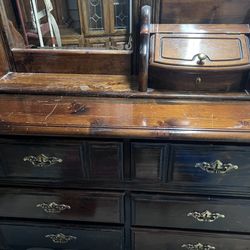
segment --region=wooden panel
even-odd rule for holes
[[[55,50],[57,51],[49,50],[37,50],[33,49],[27,50],[13,49],[13,53],[16,66],[17,72],[50,73],[62,73],[85,74],[109,74],[118,75],[125,74],[129,75],[131,72],[131,51],[116,51],[102,50],[104,51],[96,50]]]
[[[197,35],[177,35],[157,34],[156,36],[154,62],[156,63],[177,65],[182,66],[205,67],[209,67],[213,66],[215,67],[243,65],[249,63],[249,56],[248,47],[245,35]],[[196,55],[202,53],[208,57],[204,61],[204,65],[197,64],[198,59]]]
[[[132,143],[131,148],[132,161],[131,165],[132,171],[132,179],[135,180],[144,180],[151,181],[160,182],[164,173],[166,169],[166,162],[165,156],[166,158],[167,149],[166,145],[162,144],[136,143]]]
[[[150,230],[137,229],[133,231],[133,250],[161,250],[165,249],[169,250],[192,249],[199,249],[234,250],[248,250],[250,242],[250,237],[246,235],[215,234],[211,234],[199,232],[170,231]],[[187,245],[192,244],[188,247]]]
[[[62,191],[50,189],[51,190],[29,189],[12,189],[0,189],[0,217],[10,218],[33,219],[59,220],[74,221],[110,223],[122,223],[124,218],[123,213],[123,195],[118,193],[89,192],[83,191]]]
[[[192,94],[191,91],[195,92],[220,93],[239,92],[249,88],[249,84],[247,81],[248,73],[246,70],[242,71],[214,72],[206,72],[201,68],[197,68],[197,70],[189,72],[188,69],[186,71],[172,70],[167,70],[166,68],[156,67],[150,67],[149,74],[149,87],[160,91],[178,91],[182,92],[186,91],[190,91],[189,93]]]
[[[218,23],[222,24],[227,23],[229,24],[234,23],[249,23],[250,21],[249,12],[250,8],[250,4],[248,0],[202,0],[204,1],[196,0],[161,0],[160,13],[160,23],[181,23],[194,24],[205,23],[209,24],[214,23]],[[189,14],[192,13],[192,15]]]
[[[60,143],[52,140],[46,143],[22,140],[20,141],[1,141],[0,146],[0,154],[1,166],[4,170],[4,175],[0,176],[3,178],[8,178],[32,180],[38,179],[46,181],[53,180],[79,180],[84,178],[81,155],[81,144],[77,143]]]
[[[117,181],[123,179],[123,149],[121,143],[115,143],[89,142],[87,147],[88,153],[89,175],[89,179],[109,179],[113,181]]]
[[[192,185],[192,187],[204,186],[208,189],[225,190],[227,189],[233,191],[237,189],[249,187],[249,181],[250,169],[249,165],[250,157],[250,147],[243,147],[208,145],[177,145],[173,146],[172,157],[173,170],[169,178],[174,184],[188,185]]]
[[[245,142],[250,140],[250,126],[249,117],[250,107],[248,101],[242,102],[221,102],[217,101],[213,102],[191,101],[171,101],[163,99],[154,100],[148,99],[105,98],[71,97],[60,96],[56,98],[52,96],[12,95],[11,99],[8,95],[1,95],[0,104],[0,128],[2,134],[43,134],[60,135],[103,136],[108,137],[112,136],[135,137],[182,139],[202,139],[225,140],[230,141],[240,140]]]
[[[187,197],[151,195],[134,195],[133,198],[132,208],[133,218],[133,225],[140,226],[144,226],[172,228],[199,230],[206,230],[236,232],[241,232],[243,233],[250,232],[249,223],[250,222],[249,211],[250,200],[232,199],[225,199],[210,197],[193,197],[191,196]]]
[[[73,226],[56,224],[49,224],[23,223],[17,223],[13,222],[9,223],[5,222],[0,222],[0,231],[4,238],[8,249],[29,249],[33,248],[54,249],[66,249],[83,250],[87,249],[104,250],[123,250],[123,235],[122,231],[118,228],[114,229],[110,228],[95,228],[87,227],[83,228],[77,225]],[[61,243],[55,242],[50,238],[54,235],[59,235],[59,239],[64,238],[67,236],[73,236],[65,240]]]
[[[245,92],[211,93],[199,92],[201,93],[189,92],[175,92],[160,90],[160,91],[153,89],[150,91],[150,95],[146,92],[136,92],[137,86],[136,78],[123,75],[100,75],[78,74],[29,73],[20,73],[10,72],[0,79],[0,93],[4,93],[41,94],[67,95],[88,96],[96,96],[103,97],[107,96],[112,97],[135,98],[160,99],[190,100],[221,100],[250,100],[249,95]]]

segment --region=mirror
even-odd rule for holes
[[[22,48],[49,48],[70,49],[89,48],[115,50],[132,50],[132,0],[11,0],[12,4],[7,0],[3,0],[5,12],[4,13],[7,25],[12,38],[13,43],[11,47]]]

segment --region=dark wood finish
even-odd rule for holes
[[[23,73],[10,72],[1,78],[0,79],[0,93],[17,94],[42,94],[49,95],[47,94],[59,95],[88,96],[111,97],[134,98],[160,99],[189,100],[207,100],[205,101],[224,100],[250,100],[250,97],[248,91],[221,93],[202,92],[198,93],[192,92],[185,92],[167,91],[163,89],[159,90],[152,89],[148,92],[141,92],[137,91],[138,85],[135,77],[131,77],[124,75],[105,75],[71,74]],[[231,74],[228,73],[226,76]]]
[[[249,232],[248,213],[250,201],[248,200],[232,199],[225,199],[210,197],[196,197],[188,196],[190,197],[176,196],[144,195],[134,195],[132,205],[132,215],[133,225],[138,226],[144,226],[172,228],[186,229],[207,230],[230,232],[239,232],[244,233]],[[214,214],[220,214],[213,217],[208,215],[200,218],[199,219],[204,221],[200,221],[190,215],[190,214],[195,212],[201,213],[208,211]],[[207,220],[211,219],[211,221]]]
[[[10,68],[8,54],[7,56],[7,51],[5,46],[3,34],[2,30],[0,30],[0,77],[9,72]],[[0,27],[1,25],[1,18],[0,20]]]
[[[68,50],[32,49],[28,50],[16,49],[12,50],[15,62],[17,72],[49,73],[62,73],[85,74],[110,74],[119,75],[123,74],[126,75],[130,75],[131,71],[131,51],[120,51],[98,50]]]
[[[184,72],[173,70],[167,70],[162,67],[155,67],[151,66],[149,72],[149,87],[155,89],[159,90],[178,91],[195,91],[207,93],[217,93],[234,92],[249,91],[249,84],[247,80],[248,75],[248,71],[227,71],[223,73],[219,72],[205,72],[197,70],[193,72]]]
[[[174,102],[163,100],[154,101],[154,100],[115,98],[99,98],[73,97],[28,96],[12,95],[10,99],[8,95],[2,95],[0,100],[1,134],[21,134],[26,135],[31,134],[42,135],[87,136],[126,137],[149,138],[196,140],[198,139],[203,140],[230,141],[249,141],[250,138],[249,133],[250,125],[248,120],[249,108],[249,102],[216,102],[208,103],[200,101],[180,102]],[[75,107],[85,107],[80,113],[75,111]]]
[[[158,250],[169,249],[174,250],[185,249],[189,249],[181,246],[190,244],[195,245],[199,243],[203,245],[201,249],[206,249],[205,246],[209,245],[217,250],[225,250],[223,249],[232,250],[248,250],[249,248],[250,237],[247,235],[239,235],[203,233],[201,232],[172,231],[135,229],[133,231],[133,250]]]
[[[147,91],[148,77],[149,56],[150,35],[151,12],[151,7],[147,5],[146,5],[142,7],[141,11],[141,15],[140,42],[140,47],[139,52],[140,50],[139,59],[139,77],[138,75],[139,81],[139,91],[143,91],[143,92]]]
[[[151,48],[149,71],[150,87],[177,91],[195,91],[218,92],[238,91],[248,89],[248,71],[250,67],[249,60],[248,38],[245,34],[249,34],[249,25],[240,26],[220,25],[184,25],[170,25],[170,28],[166,25],[152,25],[152,31],[156,33],[151,37],[150,50]],[[199,56],[203,56],[203,61],[199,61]],[[239,28],[238,33],[235,33],[238,26]],[[167,30],[164,32],[164,27]],[[181,29],[185,30],[182,33]]]
[[[57,220],[90,222],[109,223],[123,223],[124,216],[123,205],[123,194],[117,193],[94,192],[84,191],[67,191],[47,189],[43,190],[37,189],[9,189],[2,188],[0,191],[0,200],[1,204],[0,211],[0,217],[8,218],[31,219],[36,219]],[[55,211],[48,212],[45,208],[37,205],[46,204],[50,204],[55,203],[58,205],[65,205],[68,207],[60,211],[57,205],[54,209]]]
[[[66,246],[69,249],[74,249],[83,250],[87,249],[106,250],[123,250],[123,231],[119,228],[102,228],[86,227],[84,228],[78,225],[72,226],[68,225],[54,224],[40,224],[33,222],[27,223],[9,222],[0,222],[0,231],[5,241],[5,245],[10,249],[17,249],[24,250],[34,248],[65,249]],[[71,236],[76,237],[67,243],[54,243],[50,238],[46,238],[46,235],[52,235],[63,234],[67,236]]]
[[[165,156],[167,153],[168,147],[164,144],[157,143],[153,144],[147,143],[131,143],[131,156],[132,180],[148,181],[159,182],[163,177],[165,173],[166,168],[165,167],[166,162],[165,161]]]
[[[123,147],[122,143],[118,143],[112,142],[109,143],[105,142],[104,143],[100,142],[87,142],[87,148],[89,172],[88,173],[90,179],[104,179],[108,180],[109,179],[113,181],[118,181],[123,179]]]
[[[156,34],[155,39],[155,45],[154,56],[151,63],[153,65],[158,65],[158,64],[167,69],[171,68],[169,65],[193,67],[201,70],[201,69],[209,71],[213,67],[231,67],[230,70],[234,70],[233,66],[247,65],[249,70],[249,61],[248,44],[245,35],[230,35],[192,34],[183,35],[179,34],[169,34]],[[201,65],[197,64],[197,58],[194,58],[200,53],[204,54],[209,58]]]
[[[250,173],[249,164],[250,156],[249,152],[250,148],[248,147],[220,146],[216,145],[176,145],[172,147],[172,155],[171,159],[172,165],[172,170],[169,176],[169,181],[176,184],[183,185],[191,185],[193,189],[199,186],[204,186],[208,189],[217,190],[223,190],[228,189],[232,191],[238,189],[249,187],[249,181],[248,176]],[[217,160],[221,161],[224,165],[230,163],[239,167],[237,169],[233,169],[225,173],[216,172],[214,173],[208,172],[197,166],[198,163],[206,162],[212,165]]]
[[[250,9],[249,1],[247,0],[206,0],[202,1],[196,0],[160,0],[160,12],[159,23],[170,23],[187,24],[191,23],[194,24],[198,24],[202,23],[209,24],[213,23],[220,24],[245,23],[249,23],[250,19],[249,15]]]
[[[16,141],[10,141],[2,140],[0,143],[0,155],[1,167],[4,171],[0,178],[8,178],[13,180],[18,179],[24,179],[32,181],[39,180],[50,181],[54,180],[63,181],[78,181],[86,178],[83,167],[83,164],[81,155],[83,150],[80,143],[70,143],[72,142],[63,143],[50,140],[46,142],[30,141],[24,140]],[[56,157],[56,161],[51,164],[49,159],[38,158],[43,155],[46,157]],[[25,159],[28,157],[36,158],[36,162],[32,162],[32,159]]]

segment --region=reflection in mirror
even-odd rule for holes
[[[132,0],[13,0],[11,5],[9,1],[3,0],[5,12],[5,22],[8,26],[8,32],[11,33],[12,39],[15,40],[14,34],[18,35],[19,42],[14,42],[12,47],[39,48],[84,48],[96,48],[122,50],[132,50]],[[20,43],[20,36],[22,40]]]

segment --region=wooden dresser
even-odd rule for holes
[[[131,69],[136,70],[136,64],[131,64],[132,59],[138,62],[136,55],[123,51],[117,52],[61,51],[9,49],[5,42],[6,36],[1,28],[0,33],[0,250],[226,250],[250,250],[250,93],[244,89],[225,92],[181,92],[165,90],[149,89],[139,93],[137,77],[131,76]],[[168,1],[176,12],[174,1],[167,0],[160,5],[155,1],[138,1],[138,5],[142,2],[150,3],[158,11]],[[248,64],[245,69],[243,82],[247,81]],[[247,51],[246,64],[250,61]],[[164,18],[154,14],[155,19]]]

